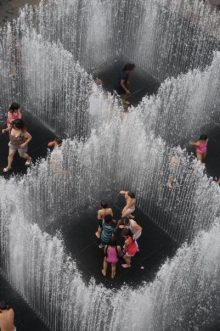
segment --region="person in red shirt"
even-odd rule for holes
[[[123,257],[126,263],[122,264],[123,269],[124,268],[130,268],[131,266],[131,258],[134,257],[138,250],[138,248],[134,239],[133,240],[133,235],[130,229],[125,228],[122,232],[122,235],[125,240],[124,246],[123,249],[124,255]]]

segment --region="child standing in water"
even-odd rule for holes
[[[118,257],[121,252],[121,247],[117,245],[116,239],[113,236],[110,240],[108,245],[105,245],[104,250],[105,256],[103,262],[103,267],[102,272],[103,276],[106,276],[107,272],[108,265],[111,264],[111,276],[112,280],[115,276],[116,274],[116,266],[118,262]]]
[[[111,215],[113,218],[113,212],[111,208],[109,208],[108,203],[104,200],[103,199],[100,203],[100,208],[97,213],[98,224],[99,224],[98,228],[95,234],[97,238],[100,238],[102,227],[103,220],[106,215]]]
[[[201,160],[199,161],[204,162],[205,159],[207,154],[207,150],[208,138],[208,136],[204,134],[200,136],[199,140],[195,141],[197,142],[192,143],[192,145],[196,150],[196,154],[197,160]]]
[[[113,222],[113,217],[110,215],[106,215],[104,218],[102,226],[101,239],[101,245],[100,243],[99,248],[102,248],[109,243],[112,236],[113,236],[115,229]]]
[[[138,248],[134,239],[133,240],[133,235],[130,229],[125,228],[122,232],[122,236],[124,237],[125,241],[125,243],[123,249],[124,253],[124,257],[125,263],[123,264],[122,265],[123,268],[130,268],[131,266],[131,258],[134,257],[138,250]]]
[[[142,228],[135,220],[131,219],[128,218],[130,217],[124,217],[119,221],[118,226],[121,229],[125,229],[123,228],[130,229],[130,230],[136,243],[139,252],[138,242],[137,244],[137,239],[139,239],[142,233]]]

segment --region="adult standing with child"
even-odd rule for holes
[[[8,111],[7,118],[7,128],[2,130],[2,134],[3,133],[10,131],[11,127],[12,127],[12,123],[14,120],[21,119],[22,117],[20,106],[18,103],[14,102],[13,102],[10,107]]]
[[[11,127],[9,131],[9,138],[10,140],[8,146],[9,146],[8,163],[7,167],[2,170],[6,173],[12,169],[12,164],[16,151],[18,151],[20,157],[24,158],[26,160],[25,164],[26,166],[30,166],[32,162],[32,160],[31,156],[27,153],[28,147],[29,142],[31,141],[32,137],[28,131],[26,129],[24,123],[22,119],[16,119],[18,120],[14,120],[11,124]]]

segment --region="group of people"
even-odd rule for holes
[[[103,276],[107,276],[107,271],[108,265],[111,265],[111,278],[113,279],[116,274],[116,267],[118,262],[121,257],[125,261],[120,265],[124,268],[131,268],[131,260],[136,254],[139,250],[137,239],[139,239],[142,233],[142,227],[134,220],[134,216],[133,214],[135,210],[136,200],[134,193],[127,191],[120,191],[120,194],[124,196],[126,201],[126,204],[121,213],[121,218],[118,222],[113,217],[113,213],[112,208],[109,207],[107,202],[103,200],[101,201],[100,208],[97,213],[98,224],[98,228],[95,234],[100,241],[99,248],[104,248],[104,255],[103,266],[101,271]],[[119,244],[118,236],[124,239],[123,248]]]
[[[3,134],[8,133],[9,135],[9,145],[8,162],[7,166],[3,170],[4,174],[10,172],[12,168],[13,161],[16,151],[18,151],[19,156],[25,160],[25,165],[29,167],[32,163],[32,157],[28,153],[28,146],[32,138],[31,134],[27,130],[24,122],[22,118],[22,114],[20,105],[14,101],[10,107],[7,114],[7,127],[1,130]],[[62,145],[62,141],[60,138],[56,138],[47,144],[49,148],[53,149]],[[56,163],[54,162],[54,168]]]

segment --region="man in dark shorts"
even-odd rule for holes
[[[127,63],[124,67],[122,71],[120,73],[115,83],[115,86],[114,86],[117,93],[123,98],[124,104],[128,106],[130,104],[127,99],[131,93],[129,90],[128,86],[129,82],[129,76],[130,72],[134,70],[135,66],[135,64],[129,63]]]

